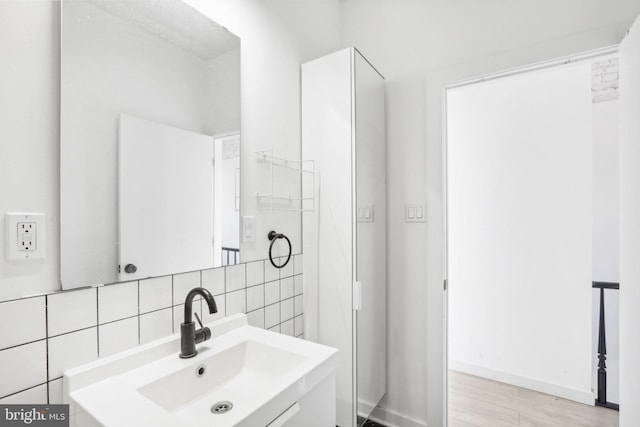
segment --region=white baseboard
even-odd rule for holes
[[[448,363],[448,369],[509,384],[539,392],[559,397],[588,405],[594,406],[595,396],[594,392],[575,389],[556,384],[550,383],[505,372],[493,370],[479,366],[451,360]]]
[[[408,416],[377,406],[373,411],[369,417],[370,420],[380,423],[388,427],[425,427],[427,426],[426,422],[418,420]]]

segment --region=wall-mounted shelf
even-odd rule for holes
[[[315,160],[292,160],[285,157],[273,155],[273,149],[256,151],[257,162],[270,168],[270,190],[263,193],[257,192],[256,197],[262,202],[262,205],[273,211],[308,212],[315,211],[315,201],[314,197],[315,181]],[[277,186],[274,182],[274,169],[283,169],[287,172],[299,175],[300,189],[300,193],[304,193],[304,189],[310,185],[310,196],[285,194],[278,191]],[[280,174],[281,179],[292,179]]]

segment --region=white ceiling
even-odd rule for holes
[[[90,0],[89,2],[97,7],[138,27],[206,61],[210,60],[224,53],[240,47],[240,39],[227,30],[199,12],[181,0]]]

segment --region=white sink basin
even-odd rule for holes
[[[70,403],[71,423],[84,426],[96,425],[115,426],[265,426],[293,405],[303,396],[336,370],[338,366],[337,350],[321,345],[248,326],[246,316],[241,313],[207,325],[212,329],[212,339],[197,345],[198,355],[190,359],[179,359],[179,334],[67,371],[64,377],[64,393]],[[232,402],[232,409],[222,414],[211,410],[218,402]]]

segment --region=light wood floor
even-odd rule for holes
[[[515,426],[534,427],[618,427],[618,412],[604,408],[586,405],[502,383],[449,370],[449,427],[511,427]]]

